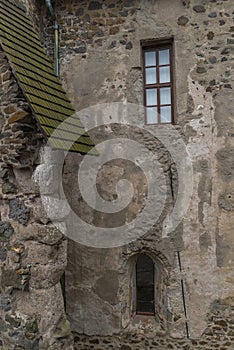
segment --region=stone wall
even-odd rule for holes
[[[231,60],[233,53],[233,23],[232,18],[233,6],[231,1],[168,1],[162,0],[154,1],[69,1],[55,2],[55,8],[61,28],[60,46],[61,72],[63,83],[76,109],[81,110],[92,105],[109,102],[129,102],[137,104],[143,104],[141,42],[174,38],[174,49],[176,129],[186,143],[193,165],[193,191],[189,208],[183,222],[173,234],[165,237],[163,230],[164,215],[146,239],[140,239],[124,247],[111,250],[88,248],[70,241],[68,251],[68,267],[66,273],[66,290],[67,312],[73,331],[81,334],[77,342],[81,348],[120,348],[124,349],[161,348],[214,348],[232,349],[232,298],[234,245],[231,235],[233,216],[232,194],[233,182],[233,146],[232,142],[233,128],[233,114],[231,104],[232,89]],[[167,312],[168,318],[160,323],[150,318],[146,321],[159,333],[165,331],[168,338],[156,336],[156,344],[141,328],[141,321],[135,320],[131,313],[131,274],[134,257],[141,252],[152,254],[155,260],[161,262],[167,278],[166,288]],[[162,162],[168,186],[172,178],[174,189],[178,187],[177,173],[169,156],[156,141],[132,129],[124,130],[113,125],[108,128],[96,130],[92,135],[97,142],[120,135],[137,140],[156,152],[159,156],[166,155]],[[113,184],[118,182],[127,164],[114,163],[103,169],[97,181],[102,195],[110,201],[114,194]],[[71,155],[66,161],[64,185],[73,204],[79,193],[68,187],[74,182],[80,158]],[[79,199],[79,214],[93,225],[108,224],[108,216],[99,217]],[[184,280],[189,332],[192,342],[185,340],[185,324],[177,252],[180,251],[182,264],[182,276]],[[230,302],[228,308],[230,317],[226,317],[225,307],[220,307],[217,319],[208,316],[217,300]],[[48,17],[45,21],[45,45],[52,58],[51,24]],[[136,215],[143,203],[138,203],[132,213],[130,208],[116,221],[125,222],[130,213]],[[174,204],[171,193],[168,187],[165,215],[169,212]],[[133,186],[137,187],[138,179],[131,179]],[[110,184],[110,191],[106,194],[105,185]],[[142,342],[135,345],[143,332]],[[136,121],[142,125],[143,116]],[[137,171],[129,168],[129,173]],[[109,173],[111,180],[107,180]],[[229,328],[225,325],[230,322]]]
[[[75,337],[76,349],[88,350],[91,349],[99,349],[108,350],[112,349],[127,350],[141,350],[145,349],[164,350],[171,349],[180,350],[182,349],[187,350],[191,349],[198,350],[204,349],[209,350],[216,349],[229,350],[233,349],[234,334],[233,319],[233,299],[227,300],[216,300],[213,304],[209,313],[207,316],[207,327],[202,335],[199,339],[178,339],[170,337],[166,332],[154,332],[147,326],[147,322],[142,321],[141,329],[138,333],[128,332],[124,332],[121,336],[109,337],[101,337],[95,336],[89,337],[77,334]]]
[[[179,182],[178,171],[168,149],[146,132],[113,124],[95,129],[91,134],[97,143],[120,136],[137,141],[156,153],[166,181],[166,201],[162,215],[147,235],[123,247],[95,249],[69,240],[67,250],[65,237],[51,224],[51,219],[63,228],[72,229],[76,237],[76,229],[69,217],[69,211],[63,198],[62,207],[56,205],[62,191],[57,180],[58,166],[63,157],[45,149],[44,155],[38,161],[38,153],[43,140],[5,58],[2,53],[1,78],[2,170],[0,174],[2,183],[0,242],[1,277],[0,322],[3,349],[70,349],[70,325],[75,337],[75,348],[82,349],[211,349],[232,350],[234,341],[233,317],[233,269],[234,243],[232,235],[233,219],[233,123],[231,62],[234,42],[233,5],[231,0],[189,1],[173,0],[67,1],[54,1],[55,10],[61,27],[60,50],[62,80],[70,98],[78,111],[93,105],[108,102],[120,102],[143,103],[141,42],[174,38],[175,86],[175,128],[187,146],[193,165],[193,190],[189,207],[183,222],[168,236],[165,231],[165,218],[174,206]],[[116,216],[101,215],[85,204],[76,185],[77,172],[83,156],[69,154],[64,163],[63,189],[71,206],[84,219],[95,227],[124,224],[139,214],[145,202],[146,184],[143,174],[134,166],[121,160],[106,164],[99,172],[97,179],[98,188],[104,199],[110,201],[116,198],[116,183],[124,177],[131,181],[135,189],[133,201],[128,208]],[[158,288],[160,295],[156,317],[137,317],[132,313],[131,282],[136,257],[143,252],[149,254],[160,267],[162,279]],[[52,22],[42,1],[37,9],[33,0],[31,9],[48,53],[52,60],[53,38]],[[186,338],[184,314],[180,279],[184,281],[190,340]],[[62,293],[59,281],[68,260],[65,279],[66,307],[69,324],[64,313]],[[49,218],[42,205],[43,198],[53,205]],[[33,173],[43,191],[42,196],[31,178]],[[144,125],[143,115],[137,115],[136,125]],[[179,268],[177,256],[178,251],[181,257],[182,273]],[[122,148],[122,157],[128,155]]]
[[[19,349],[68,349],[71,338],[70,328],[65,315],[60,280],[66,265],[66,241],[63,236],[51,223],[43,208],[39,188],[32,178],[33,173],[40,162],[39,152],[45,141],[43,136],[33,116],[30,108],[16,80],[6,56],[0,46],[0,148],[1,152],[0,161],[0,265],[0,349],[8,350]]]

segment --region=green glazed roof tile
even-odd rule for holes
[[[27,91],[26,91],[29,101],[34,105],[41,106],[46,109],[55,111],[56,113],[60,113],[69,116],[74,113],[74,109],[71,108],[71,105],[69,109],[64,107],[64,105],[59,105],[55,102],[54,104],[54,96],[51,96],[51,100],[49,101],[42,98],[38,96],[31,95],[31,93]]]
[[[45,60],[42,59],[37,57],[36,55],[30,55],[29,57],[29,53],[25,52],[21,52],[25,50],[20,50],[16,48],[8,46],[8,44],[7,42],[3,40],[5,50],[10,56],[15,57],[21,60],[23,66],[25,66],[30,65],[31,69],[39,68],[44,74],[45,71],[45,74],[50,74],[51,72],[51,64]]]
[[[5,0],[8,2],[2,2],[0,3],[0,7],[1,11],[6,13],[10,15],[13,15],[16,21],[20,21],[23,22],[24,26],[26,25],[31,26],[31,20],[27,17],[25,15],[25,10],[21,9],[16,10],[16,6],[12,5],[11,6],[10,0],[9,1]]]
[[[56,116],[61,115],[64,119],[63,115],[66,118],[75,113],[74,112],[68,110],[68,109],[60,107],[55,104],[44,100],[34,96],[27,94],[28,99],[34,107],[35,112],[38,113],[42,113],[43,110],[44,112],[44,114],[49,116],[56,115]]]
[[[89,137],[81,135],[80,136],[76,133],[74,133],[70,131],[69,132],[62,130],[64,129],[57,128],[56,130],[52,127],[45,127],[45,131],[49,134],[53,134],[53,138],[60,138],[67,141],[71,141],[71,135],[73,138],[74,142],[77,142],[77,140],[83,144],[88,145],[92,145],[92,143]]]
[[[33,31],[32,33],[31,28],[31,24],[29,20],[29,22],[25,21],[23,17],[20,18],[8,8],[7,7],[0,4],[0,12],[4,15],[11,19],[15,24],[15,29],[16,31],[18,27],[20,31],[21,30],[22,30],[26,32],[30,32],[31,31],[31,35],[36,39],[37,37],[36,33]]]
[[[34,49],[39,52],[37,53],[41,56],[44,57],[45,52],[44,51],[43,47],[40,45],[39,44],[41,43],[34,43],[29,39],[25,37],[24,37],[16,32],[11,31],[7,29],[3,33],[2,31],[2,36],[9,40],[13,41],[22,45],[23,48],[24,46],[26,50],[30,50]],[[47,59],[49,60],[48,57]],[[10,31],[10,35],[9,33]]]
[[[26,69],[19,66],[14,62],[13,66],[17,75],[22,83],[24,83],[37,89],[40,88],[40,90],[47,92],[50,96],[50,94],[63,98],[61,99],[66,99],[66,95],[64,91],[61,86],[55,82],[52,82],[44,77],[40,76],[40,75],[33,72],[30,72],[30,76],[29,77],[28,72]]]
[[[65,113],[65,114],[60,111],[56,112],[57,111],[50,110],[46,107],[33,103],[30,104],[33,105],[34,112],[37,114],[40,114],[46,116],[46,117],[54,119],[59,120],[62,122],[67,118],[70,117],[70,114]],[[29,98],[30,98],[29,94],[28,97]]]
[[[2,34],[5,39],[9,41],[15,43],[13,44],[17,45],[26,50],[28,50],[28,52],[32,52],[32,53],[36,54],[41,57],[44,58],[44,52],[42,48],[40,46],[36,45],[32,45],[32,42],[29,41],[24,39],[23,41],[21,37],[16,33],[12,33],[12,35],[7,34],[9,33],[5,33],[3,34]]]
[[[82,153],[88,153],[89,151],[89,154],[97,155],[97,152],[95,148],[88,145],[84,145],[80,143],[75,143],[71,146],[70,147],[70,142],[60,139],[52,138],[51,141],[51,146],[55,148],[60,149],[67,150],[69,147],[69,151],[77,152]]]
[[[37,117],[40,122],[41,125],[52,127],[55,129],[59,127],[61,129],[66,130],[64,131],[69,131],[78,135],[82,135],[83,133],[83,128],[81,125],[77,124],[73,124],[76,121],[74,120],[73,119],[73,123],[70,123],[70,119],[65,121],[62,124],[60,121],[53,119],[49,119],[46,117],[42,115],[38,114]]]
[[[31,19],[27,16],[24,8],[18,0],[0,0],[0,43],[6,53],[15,75],[30,105],[35,116],[40,124],[52,147],[73,152],[97,154],[93,142],[89,136],[85,131],[61,84],[60,80],[56,76],[53,67],[42,46],[38,35],[33,26]]]
[[[17,27],[14,21],[11,22],[15,24],[14,25],[12,28],[11,25],[9,22],[11,20],[10,18],[6,18],[6,16],[3,16],[5,15],[1,13],[1,26],[4,27],[6,32],[11,33],[17,33],[23,38],[25,37],[30,40],[35,44],[37,44],[37,39],[33,36],[30,35],[30,31],[26,31],[21,29],[19,24]]]
[[[63,99],[59,98],[55,95],[53,94],[49,95],[48,93],[41,90],[39,90],[31,86],[24,84],[22,84],[25,92],[32,95],[37,96],[43,100],[55,103],[57,107],[61,106],[66,108],[70,110],[71,112],[74,111],[73,107],[72,109],[70,103]]]

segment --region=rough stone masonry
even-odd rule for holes
[[[92,131],[92,137],[97,143],[117,137],[130,138],[144,145],[156,154],[166,180],[167,196],[162,214],[148,234],[127,245],[113,249],[87,247],[68,239],[63,235],[69,222],[69,207],[61,212],[54,205],[49,216],[42,204],[42,198],[55,198],[61,185],[57,180],[57,167],[62,154],[44,147],[44,137],[39,131],[15,78],[4,52],[0,51],[1,145],[1,184],[0,261],[1,270],[0,307],[0,349],[118,349],[122,350],[165,349],[180,349],[234,350],[234,285],[233,192],[234,179],[233,76],[234,26],[233,20],[234,6],[231,0],[175,0],[61,1],[52,2],[60,25],[60,49],[61,79],[70,99],[78,111],[93,105],[109,102],[128,102],[143,105],[143,83],[141,43],[158,42],[173,39],[174,69],[175,127],[187,146],[193,165],[193,189],[190,204],[184,219],[174,232],[167,237],[164,233],[164,225],[167,215],[173,208],[179,183],[178,172],[169,151],[157,139],[139,129],[112,124]],[[138,168],[121,158],[103,166],[98,173],[97,186],[100,193],[107,202],[116,198],[116,185],[120,179],[127,178],[135,189],[133,202],[111,221],[115,227],[130,221],[138,215],[145,203],[146,185],[144,175]],[[135,315],[132,311],[132,276],[137,257],[141,252],[152,256],[161,278],[157,281],[157,312],[155,316]],[[67,197],[80,216],[95,227],[110,227],[110,218],[106,213],[101,215],[84,203],[78,190],[70,185],[76,182],[77,170],[84,156],[69,153],[63,165],[63,187]],[[25,4],[34,21],[49,56],[53,59],[53,25],[43,0],[37,2],[26,0]],[[180,278],[184,280],[187,321],[184,313]],[[60,281],[65,270],[65,291],[63,296]],[[183,268],[180,272],[177,256],[179,251]],[[145,116],[137,116],[140,126]],[[36,180],[44,185],[41,193]],[[55,228],[54,222],[59,223],[62,230]],[[186,320],[190,339],[186,335]]]

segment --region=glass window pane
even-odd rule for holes
[[[155,299],[154,293],[155,295],[154,288],[154,264],[151,258],[144,254],[143,254],[138,257],[136,268],[137,293],[137,312],[145,312],[154,313],[154,297]]]
[[[162,49],[164,50],[159,50],[159,65],[163,65],[170,64],[170,54],[169,49]]]
[[[137,281],[138,287],[147,287],[147,288],[152,286],[153,280],[151,279],[153,275],[153,272],[151,271],[142,271],[142,273],[139,273],[141,271],[138,271],[138,275]]]
[[[158,123],[157,108],[158,107],[148,107],[147,110],[147,124],[154,124]]]
[[[162,105],[167,104],[171,104],[171,88],[169,87],[165,87],[167,88],[161,88],[160,91],[160,104]]]
[[[147,106],[152,105],[157,105],[157,89],[155,88],[153,89],[146,89],[146,104]]]
[[[171,110],[171,106],[164,106],[166,107],[161,107],[160,110],[161,123],[171,123],[172,119]]]
[[[160,83],[163,83],[170,82],[170,67],[161,67],[160,69],[159,67],[160,75]]]
[[[154,304],[155,303],[151,302],[138,301],[138,305],[137,310],[139,313],[154,313]]]
[[[156,82],[156,68],[146,68],[146,84],[155,84]]]
[[[150,52],[145,52],[145,64],[146,68],[148,66],[156,66],[156,54],[153,50],[152,52],[148,51]]]

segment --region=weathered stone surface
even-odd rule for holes
[[[179,25],[184,26],[188,23],[189,19],[187,17],[183,16],[182,16],[178,18],[177,23]]]
[[[63,275],[66,264],[62,261],[57,263],[57,266],[49,266],[39,265],[31,268],[30,286],[33,288],[46,290],[56,285]]]
[[[47,163],[48,164],[42,164],[37,167],[35,172],[34,175],[34,179],[37,184],[38,184],[40,192],[42,195],[47,194],[53,194],[58,189],[60,177],[61,175],[57,166],[55,165],[51,165]]]
[[[23,119],[27,116],[28,116],[28,113],[24,111],[17,111],[17,112],[10,116],[8,120],[8,123],[11,124],[19,121]]]
[[[214,37],[214,33],[212,32],[208,32],[207,36],[208,40],[212,40]]]
[[[4,242],[4,241],[8,241],[13,234],[14,233],[14,229],[13,228],[9,222],[4,222],[0,221],[0,240]]]
[[[227,41],[228,46],[229,45],[233,45],[234,43],[234,39],[228,38]]]
[[[115,26],[117,27],[111,27],[110,30],[110,35],[113,35],[119,32],[119,27]]]
[[[126,47],[126,49],[130,50],[134,47],[133,46],[132,42],[128,42],[125,47]]]
[[[57,260],[58,258],[58,247],[56,246],[48,245],[35,242],[31,241],[27,241],[26,243],[25,241],[25,249],[27,250],[27,254],[23,260],[23,264],[26,266],[27,265],[40,264],[49,264],[52,260],[53,259]]]
[[[25,293],[19,292],[16,299],[16,307],[18,311],[19,315],[28,315],[28,319],[30,323],[29,327],[31,331],[35,331],[38,326],[39,335],[41,335],[40,344],[39,348],[42,349],[53,345],[54,349],[62,349],[59,339],[53,337],[54,334],[57,334],[56,327],[60,324],[61,316],[63,313],[63,300],[62,296],[60,283],[57,283],[55,286],[46,290],[46,299],[45,296],[45,290],[41,289],[32,289],[30,293]],[[72,349],[66,344],[68,344],[64,338],[64,340],[68,350]],[[35,321],[33,320],[37,320],[37,326]]]
[[[48,146],[42,147],[40,149],[39,158],[39,162],[40,164],[55,165],[63,165],[64,161],[64,151],[60,150],[57,150],[52,148],[47,145]]]
[[[75,15],[78,16],[78,17],[83,15],[84,13],[84,9],[82,8],[78,8],[76,11]]]
[[[84,47],[81,46],[77,48],[75,48],[75,52],[78,53],[85,53],[87,51],[86,47],[82,46]]]
[[[65,239],[64,236],[60,230],[52,224],[48,225],[43,225],[34,223],[26,226],[23,231],[19,238],[16,234],[16,239],[21,238],[22,242],[32,241],[41,243],[41,244],[54,246],[52,245],[58,245]]]
[[[8,194],[15,193],[17,192],[17,188],[16,188],[15,184],[14,184],[10,182],[5,182],[2,186],[2,190],[3,194]]]
[[[206,251],[208,251],[209,248],[212,244],[210,236],[206,231],[205,233],[200,236],[199,239],[200,247],[203,252]]]
[[[56,222],[64,221],[68,216],[70,212],[71,208],[67,200],[55,198],[51,196],[43,196],[42,199],[42,203],[50,220]]]
[[[202,5],[197,5],[193,7],[193,10],[198,13],[202,13],[206,11],[205,7]]]
[[[130,346],[126,345],[122,345],[120,349],[121,350],[131,350],[132,348]]]
[[[0,178],[4,180],[8,178],[9,172],[8,174],[8,170],[9,169],[5,168],[1,170],[0,173]]]
[[[211,56],[209,59],[209,61],[210,63],[215,64],[217,62],[217,58],[215,56]]]
[[[228,211],[233,211],[234,209],[234,193],[233,191],[229,191],[225,193],[220,195],[219,198],[219,206],[224,209]]]
[[[93,293],[86,288],[79,291],[77,295],[80,301],[83,305],[82,308],[85,312],[81,314],[81,311],[78,304],[74,305],[76,312],[72,316],[72,323],[71,323],[73,331],[84,332],[89,335],[93,334],[98,335],[103,331],[107,334],[112,334],[115,329],[117,331],[119,327],[118,321],[118,317],[113,313],[113,308],[109,304],[103,305],[98,312],[95,311],[99,298]],[[82,323],[78,320],[82,317]],[[75,299],[73,295],[73,302],[75,302]]]
[[[0,125],[1,131],[0,146],[1,152],[0,161],[1,169],[0,178],[4,201],[1,200],[0,245],[0,326],[0,348],[6,350],[21,349],[36,350],[49,348],[54,350],[71,349],[72,338],[70,334],[64,334],[62,342],[55,331],[57,320],[64,318],[64,308],[59,280],[64,271],[66,262],[66,250],[63,239],[59,233],[43,233],[43,228],[35,221],[36,215],[32,219],[30,225],[28,225],[31,209],[38,205],[39,191],[31,179],[32,174],[38,162],[39,149],[43,138],[39,132],[35,119],[32,117],[30,107],[25,99],[6,58],[0,45]],[[45,260],[48,265],[46,276],[41,270],[40,280],[35,283],[34,274],[28,261],[33,265],[39,266],[40,262],[44,268]],[[42,155],[44,160],[50,159],[50,164],[61,164],[58,150],[50,153],[45,150]],[[40,223],[45,224],[50,220],[40,211]],[[35,290],[34,285],[38,288],[44,288],[40,294],[44,297],[34,296]],[[51,288],[52,285],[53,295],[50,300]],[[48,321],[48,317],[54,317],[54,319]],[[42,321],[43,328],[38,325]],[[30,284],[32,272],[32,287]],[[51,306],[55,302],[56,307]],[[57,288],[57,292],[53,292]]]
[[[208,17],[212,18],[216,18],[217,17],[217,13],[216,12],[212,12],[208,14]]]
[[[7,294],[6,294],[0,297],[0,310],[4,310],[2,311],[7,312],[11,310],[10,296]]]
[[[54,337],[59,339],[67,337],[71,337],[71,329],[70,324],[66,317],[63,317],[58,323],[56,326],[56,328],[55,332]]]
[[[115,270],[111,270],[105,272],[100,279],[97,280],[93,288],[93,289],[97,295],[99,295],[102,299],[107,301],[108,302],[113,305],[117,303],[118,301],[117,292],[118,294],[119,283],[118,278],[118,274]]]
[[[31,204],[32,204],[32,214],[33,220],[37,223],[45,225],[50,223],[51,221],[46,211],[46,209],[42,201],[42,198],[40,197],[36,197],[38,198],[34,198]]]
[[[190,272],[186,272],[187,293],[191,306],[190,319],[192,336],[200,335],[206,327],[205,316],[201,317],[199,310],[201,299],[207,313],[211,302],[210,285],[204,283],[204,260],[212,261],[212,266],[216,266],[216,218],[220,217],[218,199],[220,193],[224,193],[223,184],[217,184],[219,177],[215,163],[210,164],[212,149],[216,153],[221,147],[215,133],[226,138],[231,129],[231,109],[225,104],[226,98],[221,81],[222,77],[228,69],[222,66],[226,61],[220,62],[222,58],[221,53],[228,57],[230,50],[222,51],[227,43],[228,33],[221,35],[213,12],[219,14],[222,5],[215,3],[207,3],[183,2],[183,11],[180,2],[159,1],[154,4],[147,2],[147,7],[143,5],[137,14],[135,27],[129,18],[140,4],[136,1],[131,4],[133,11],[124,6],[127,10],[120,9],[119,13],[125,23],[104,22],[103,33],[110,33],[111,27],[119,26],[119,31],[115,40],[104,34],[101,48],[95,40],[95,28],[92,34],[94,40],[86,41],[87,57],[82,60],[77,56],[63,51],[62,56],[63,77],[67,84],[69,94],[79,110],[93,103],[127,100],[136,103],[143,103],[142,94],[141,54],[139,50],[140,40],[158,40],[174,36],[175,45],[176,79],[176,106],[177,126],[186,137],[189,151],[193,160],[196,164],[200,158],[205,161],[194,171],[195,187],[190,208],[185,219],[185,225],[180,234],[174,235],[173,242],[183,251],[183,264],[190,267],[191,255],[195,259]],[[92,259],[88,252],[81,265],[73,249],[68,255],[73,257],[67,271],[67,288],[68,311],[77,327],[81,328],[83,320],[79,322],[77,315],[78,311],[71,311],[75,298],[75,290],[80,291],[83,285],[100,297],[99,286],[106,273],[105,268],[100,275],[98,268],[100,255],[105,262],[104,252],[94,252]],[[113,260],[120,259],[115,269],[119,272],[120,284],[119,300],[126,305],[126,313],[119,317],[124,326],[131,324],[129,316],[131,306],[128,302],[130,293],[127,286],[130,282],[130,276],[125,274],[125,281],[121,284],[124,257],[118,252],[112,252]],[[180,308],[181,302],[181,292],[178,284],[170,295],[170,301],[179,311],[175,313],[173,320],[182,320],[173,324],[173,334],[182,337],[184,328],[183,313]],[[144,249],[150,249],[145,241],[128,247],[125,258]],[[180,345],[168,340],[167,345],[155,342],[152,346],[161,350],[169,345],[173,348],[192,347],[183,340]],[[219,289],[220,273],[210,268],[206,275],[215,275],[211,283],[214,291]],[[98,186],[105,199],[111,200],[112,190],[107,193],[108,186],[104,179],[103,186]],[[93,302],[91,310],[99,310],[106,301],[104,297],[106,292],[103,288],[103,300],[97,299],[97,305]],[[92,222],[92,212],[80,204],[81,211],[88,222]],[[165,253],[169,248],[160,238],[153,250],[159,249]],[[77,274],[83,282],[74,284],[75,276],[74,266],[77,266]],[[83,297],[77,309],[87,308],[87,301]],[[105,15],[98,11],[94,21],[105,20]],[[126,215],[118,216],[117,223],[123,223]],[[116,14],[108,8],[109,18],[115,18]],[[131,50],[123,50],[128,42],[132,43]],[[88,350],[91,345],[88,341],[82,340]],[[114,340],[110,338],[110,344],[116,348],[122,345],[113,344]],[[108,344],[102,345],[100,337],[98,346],[109,348]],[[229,161],[225,169],[230,172],[231,166]],[[70,27],[67,13],[67,33]],[[117,50],[121,58],[121,65],[117,58]],[[107,47],[108,59],[103,53]],[[205,290],[205,295],[200,290],[201,285]],[[63,43],[69,45],[68,37]],[[204,345],[197,343],[197,347],[205,346],[206,339]],[[128,132],[128,137],[132,137],[133,133]],[[117,176],[113,169],[113,179]],[[133,347],[131,342],[125,346]],[[154,148],[153,141],[148,143]],[[227,117],[223,118],[223,109]],[[226,260],[230,260],[230,251]],[[225,287],[230,290],[228,282]],[[129,25],[129,33],[125,32]],[[69,193],[70,197],[78,197]],[[160,12],[160,22],[157,16]],[[115,129],[110,129],[110,135]],[[138,135],[138,141],[143,136]],[[91,266],[97,266],[92,271]],[[230,274],[227,269],[224,274]],[[176,269],[172,267],[174,275]],[[100,222],[96,215],[95,220]],[[105,217],[102,222],[108,221]],[[226,100],[231,100],[231,95]],[[136,185],[136,179],[132,182]],[[102,188],[106,185],[106,191]]]
[[[233,179],[234,175],[234,165],[233,161],[234,157],[234,148],[232,147],[221,148],[216,154],[216,157],[218,161],[218,166],[219,172],[223,179],[227,181],[231,181]]]
[[[19,318],[10,316],[7,314],[5,318],[6,321],[15,328],[18,328],[19,327],[21,323],[21,319]]]
[[[91,1],[89,5],[88,10],[97,10],[102,8],[102,6],[100,2],[96,1]]]
[[[90,349],[95,344],[97,345],[97,349],[101,348],[105,350],[113,349],[113,347],[126,350],[135,349],[140,349],[144,346],[158,350],[165,349],[194,349],[198,350],[205,346],[210,350],[218,349],[218,344],[222,344],[221,347],[226,350],[232,350],[232,340],[226,340],[230,337],[232,337],[233,331],[227,329],[232,329],[232,318],[231,307],[232,301],[230,300],[217,300],[212,303],[208,316],[209,326],[204,332],[202,339],[182,339],[170,338],[164,332],[151,333],[152,330],[148,330],[148,332],[144,332],[144,319],[142,316],[142,332],[139,334],[134,334],[132,335],[128,333],[124,334],[121,340],[117,337],[109,336],[96,337],[96,336],[89,337],[82,334],[77,334],[75,338],[75,342],[77,346],[81,346],[85,349]],[[226,318],[230,321],[226,322],[223,318],[224,313],[226,313]]]
[[[15,168],[13,170],[15,181],[16,185],[17,183],[17,188],[19,192],[29,195],[32,194],[39,195],[39,189],[32,180],[32,169],[30,168],[25,168],[21,169]]]
[[[5,169],[0,177],[3,183],[14,183],[17,192],[5,192],[1,206],[3,224],[0,224],[0,264],[5,264],[5,271],[17,270],[23,283],[27,277],[28,289],[6,286],[7,297],[0,295],[0,315],[5,324],[0,323],[0,331],[6,350],[14,350],[16,341],[22,349],[71,350],[70,328],[65,316],[59,280],[68,261],[65,281],[67,312],[74,332],[78,332],[75,345],[81,349],[114,349],[131,350],[151,349],[232,350],[233,338],[232,292],[234,280],[232,272],[234,251],[233,236],[233,151],[232,147],[233,121],[231,63],[233,27],[231,1],[182,1],[178,0],[138,1],[65,1],[54,4],[61,28],[60,43],[61,73],[64,85],[77,110],[104,102],[125,101],[143,104],[143,87],[141,43],[145,45],[174,37],[175,127],[185,142],[194,167],[191,201],[182,225],[168,236],[164,230],[167,215],[171,213],[176,201],[178,184],[182,182],[176,168],[157,140],[140,131],[109,125],[97,131],[96,139],[101,142],[106,135],[110,138],[120,136],[140,142],[155,152],[161,161],[168,188],[165,209],[161,219],[147,236],[122,248],[97,250],[71,243],[66,258],[66,246],[62,233],[52,227],[51,220],[60,220],[61,227],[66,227],[64,220],[69,214],[69,207],[59,200],[63,192],[57,183],[57,164],[63,166],[64,160],[58,151],[44,153],[41,159],[37,159],[40,144],[33,119],[28,116],[8,125],[21,110],[31,110],[25,103],[4,55],[0,51],[0,82],[2,90],[0,119],[1,129],[1,164]],[[157,311],[155,317],[140,316],[138,322],[132,309],[132,277],[136,256],[144,251],[154,257],[161,280],[157,285]],[[76,190],[77,172],[76,166],[82,159],[70,158],[64,166],[67,199],[78,207],[77,213],[91,225],[112,223],[116,225],[131,221],[142,208],[144,201],[136,194],[128,210],[110,219],[106,213],[96,213],[84,203]],[[34,1],[23,0],[29,7],[38,29],[43,28],[44,44],[53,60],[53,28],[45,4]],[[116,200],[117,168],[109,165],[98,174],[98,191],[107,201]],[[30,221],[22,226],[17,217],[11,218],[13,227],[4,225],[8,219],[9,201],[16,197],[32,210]],[[49,210],[49,214],[45,213],[39,191],[32,185],[30,175],[41,161],[48,176],[43,177]],[[143,193],[144,186],[142,174],[124,164],[121,169],[138,193]],[[177,255],[180,251],[191,341],[186,339],[180,276]],[[22,323],[14,323],[13,307]],[[73,226],[74,237],[79,237],[78,228]],[[15,167],[27,169],[18,173]],[[152,126],[153,131],[164,129]],[[142,127],[144,117],[137,124]],[[76,175],[68,177],[69,172]]]
[[[214,114],[215,121],[217,125],[217,131],[218,137],[220,137],[224,136],[232,130],[232,113],[233,115],[232,107],[228,104],[226,102],[226,97],[229,101],[229,97],[233,94],[226,91],[227,92],[220,92],[218,96],[215,99],[215,116]],[[230,164],[221,164],[220,168],[221,173],[225,171],[225,167]],[[226,118],[222,118],[222,115],[226,115]],[[222,153],[221,155],[218,155],[218,157],[221,157]],[[221,152],[225,154],[225,151]],[[221,170],[222,166],[224,170]]]
[[[2,288],[8,287],[10,286],[17,289],[21,289],[21,276],[15,271],[10,270],[6,270],[2,269],[1,274],[1,284]]]
[[[4,247],[0,247],[0,259],[1,261],[5,261],[7,256],[7,251]],[[1,237],[0,239],[1,241]]]
[[[36,319],[31,319],[29,320],[28,320],[25,326],[25,330],[30,333],[37,333],[38,331],[38,324]]]
[[[30,209],[27,207],[25,205],[22,201],[16,198],[17,199],[11,199],[9,202],[9,218],[13,220],[15,220],[24,225],[26,225],[28,222],[30,218]]]
[[[201,66],[198,66],[196,70],[196,71],[198,74],[202,74],[206,73],[206,68]]]

